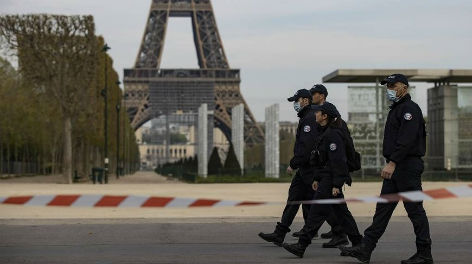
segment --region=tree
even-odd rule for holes
[[[208,174],[213,175],[215,175],[221,172],[222,167],[223,169],[222,163],[220,157],[218,153],[218,148],[216,147],[214,147],[210,156],[208,166]]]
[[[224,171],[226,174],[239,175],[241,174],[241,167],[239,163],[235,154],[234,148],[232,144],[230,144],[230,148],[229,148],[227,157],[224,164]]]
[[[75,16],[43,15],[9,15],[0,17],[0,36],[7,49],[17,53],[19,69],[23,76],[28,79],[38,93],[43,93],[59,105],[63,123],[63,175],[66,183],[72,183],[72,122],[87,105],[86,97],[90,95],[83,90],[88,88],[95,77],[97,62],[97,54],[99,50],[95,33],[95,26],[92,16]]]

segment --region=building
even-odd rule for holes
[[[384,165],[384,161],[382,157],[378,158],[382,153],[383,143],[384,123],[389,110],[390,103],[387,101],[384,93],[376,94],[376,86],[348,86],[348,115],[347,122],[357,150],[361,155],[363,168],[368,169],[378,169]],[[415,86],[410,86],[409,92],[415,101]],[[379,110],[380,114],[377,119],[377,102],[380,102]],[[377,125],[377,120],[381,120],[378,124]],[[378,100],[375,99],[378,95]]]
[[[427,129],[428,133],[427,144],[427,155],[425,159],[427,168],[437,170],[460,168],[472,168],[472,86],[459,86],[459,84],[472,83],[472,70],[440,69],[435,70],[427,69],[339,69],[323,77],[323,82],[338,83],[356,83],[375,84],[374,89],[368,92],[369,96],[375,93],[373,97],[375,101],[368,103],[375,106],[375,111],[366,113],[354,113],[349,118],[352,122],[351,126],[358,125],[359,121],[367,119],[377,121],[355,130],[365,135],[360,136],[356,134],[353,136],[366,138],[372,141],[363,142],[359,139],[356,144],[365,143],[369,150],[369,156],[375,149],[375,158],[367,157],[363,162],[363,166],[381,168],[383,160],[381,153],[381,143],[379,139],[383,136],[382,129],[385,123],[386,113],[383,92],[383,87],[378,84],[382,79],[394,73],[404,74],[409,80],[410,84],[416,82],[423,82],[432,83],[434,87],[428,88],[428,109],[422,113],[427,114]],[[355,104],[355,99],[348,100]]]
[[[298,123],[297,122],[281,121],[280,120],[279,125],[280,131],[283,131],[288,133],[294,136],[295,137],[298,125]]]

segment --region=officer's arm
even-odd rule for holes
[[[309,163],[310,155],[315,143],[316,137],[317,136],[316,125],[314,119],[309,118],[301,124],[300,130],[299,141],[295,143],[294,155],[290,162],[290,167],[293,169],[297,169],[304,165]],[[306,131],[305,127],[309,127],[309,131]]]
[[[332,132],[328,138],[327,150],[328,156],[328,163],[333,179],[333,186],[337,188],[341,188],[344,184],[348,176],[348,172],[347,159],[345,149],[345,144],[341,136],[336,132],[332,131]]]
[[[397,164],[405,159],[411,146],[419,143],[414,141],[417,141],[418,132],[422,118],[417,110],[412,107],[405,107],[402,112],[400,127],[397,141],[395,143],[395,148],[394,152],[390,155],[389,159]]]

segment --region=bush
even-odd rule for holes
[[[218,148],[216,147],[214,147],[210,156],[209,162],[208,165],[208,174],[212,175],[217,174],[223,169],[222,163],[218,153]]]
[[[234,147],[231,143],[230,146],[227,157],[224,164],[224,171],[223,169],[224,174],[239,175],[241,174],[241,167],[238,161],[234,151]]]

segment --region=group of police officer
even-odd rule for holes
[[[377,204],[373,222],[365,231],[363,237],[359,232],[356,222],[346,204],[318,204],[302,203],[304,227],[299,231],[292,234],[300,240],[293,244],[283,243],[300,206],[296,201],[343,198],[342,188],[345,184],[350,185],[352,181],[350,175],[352,159],[352,139],[348,128],[334,105],[326,101],[328,94],[326,87],[318,83],[309,90],[305,89],[298,90],[288,101],[292,102],[299,118],[293,157],[286,172],[292,174],[296,171],[290,185],[287,202],[280,220],[277,224],[273,233],[258,233],[261,238],[282,247],[298,257],[303,257],[305,251],[325,221],[331,226],[331,231],[320,236],[332,239],[322,246],[326,248],[340,247],[341,255],[353,257],[364,263],[369,263],[373,251],[378,241],[385,231],[397,202]],[[425,123],[420,107],[412,101],[408,91],[408,79],[402,74],[391,74],[380,83],[386,86],[386,98],[392,102],[385,126],[383,145],[383,154],[387,162],[381,173],[383,180],[381,195],[410,191],[422,190],[421,177],[424,168],[422,158],[425,154],[425,144],[426,136]],[[400,262],[403,264],[429,264],[434,262],[431,253],[431,241],[428,220],[422,202],[404,202],[404,206],[412,223],[416,237],[417,253],[408,259]],[[351,240],[352,246],[346,247]]]

